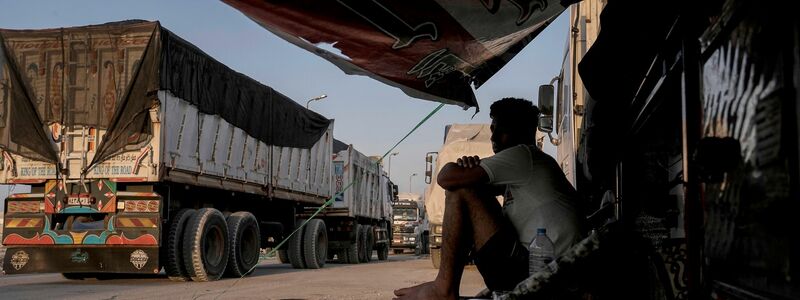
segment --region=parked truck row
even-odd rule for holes
[[[8,248],[2,264],[5,273],[59,272],[72,279],[115,273],[158,273],[163,267],[171,279],[202,281],[247,274],[259,260],[260,249],[276,247],[322,204],[335,195],[334,203],[297,231],[279,252],[281,259],[298,268],[321,268],[330,258],[349,263],[368,262],[376,249],[379,259],[387,259],[392,221],[391,203],[393,186],[378,162],[333,138],[333,121],[306,109],[280,93],[230,69],[155,22],[127,21],[93,26],[39,30],[0,30],[0,150],[0,183],[31,185],[31,192],[11,195],[5,201],[3,244]]]

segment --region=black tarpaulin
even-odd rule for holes
[[[136,69],[132,75],[132,79],[120,100],[108,126],[108,130],[88,168],[115,155],[125,151],[138,149],[145,146],[152,138],[152,125],[149,113],[149,109],[157,104],[156,94],[158,87],[157,75],[159,54],[161,49],[159,41],[160,32],[157,23],[153,26],[149,40]]]
[[[218,115],[235,126],[243,129],[252,136],[268,144],[288,147],[309,148],[318,140],[330,124],[330,120],[321,115],[307,109],[275,90],[231,69],[215,60],[194,46],[169,31],[161,28],[162,51],[160,70],[160,89],[168,90],[178,97],[191,102],[203,113]]]
[[[0,89],[2,93],[0,97],[0,147],[5,150],[22,155],[23,157],[55,163],[57,160],[56,147],[46,135],[43,123],[33,104],[36,97],[32,89],[24,79],[20,77],[19,64],[14,57],[10,55],[2,35],[0,35]]]
[[[0,106],[0,148],[33,159],[57,163],[59,133],[51,133],[51,125],[58,128],[80,125],[106,130],[90,166],[121,152],[140,148],[152,139],[152,127],[149,110],[158,106],[157,90],[166,90],[198,107],[202,113],[217,115],[261,141],[271,145],[286,147],[310,148],[328,128],[330,120],[303,107],[277,91],[223,65],[189,43],[161,27],[158,22],[133,20],[92,26],[38,30],[0,30],[3,52],[0,62],[3,101]]]

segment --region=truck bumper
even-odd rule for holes
[[[392,239],[391,248],[395,248],[414,249],[416,248],[419,241],[418,240],[416,235],[412,233],[394,233]]]
[[[70,246],[46,247],[23,247],[9,247],[3,260],[3,273],[8,274],[37,273],[47,273],[54,272],[63,273],[80,272],[153,274],[160,272],[159,257],[159,247],[74,247]]]
[[[415,243],[417,242],[394,242],[391,244],[391,248],[397,249],[401,248],[406,249],[415,249],[417,244]]]

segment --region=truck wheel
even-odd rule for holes
[[[306,268],[303,251],[303,236],[304,230],[300,229],[302,230],[297,230],[288,242],[288,247],[287,252],[289,261],[294,269],[302,269]]]
[[[370,262],[372,258],[373,249],[374,249],[375,242],[373,227],[368,225],[366,231],[365,229],[366,237],[366,246],[365,257],[367,262]]]
[[[367,236],[366,232],[367,226],[362,225],[360,228],[359,232],[358,245],[358,254],[359,262],[362,263],[366,263],[367,261],[366,256],[367,248],[366,250],[367,244]]]
[[[189,280],[189,272],[186,267],[182,253],[182,249],[185,227],[188,222],[196,212],[194,209],[182,209],[171,216],[165,248],[165,271],[170,280],[175,281],[185,281]]]
[[[360,235],[361,230],[359,224],[355,224],[354,230],[355,234],[355,240],[351,242],[349,247],[344,250],[344,257],[345,257],[344,261],[349,264],[359,264],[359,243],[358,243]]]
[[[222,213],[216,209],[212,208],[204,208],[197,211],[190,219],[185,228],[185,233],[183,241],[183,253],[184,263],[187,267],[189,275],[193,281],[210,281],[219,279],[225,270],[228,259],[230,245],[229,245],[227,224]]]
[[[381,244],[378,248],[378,260],[382,261],[388,259],[389,252],[389,248],[387,244]]]
[[[430,255],[432,262],[433,266],[435,269],[439,269],[441,261],[441,250],[440,248],[438,249],[430,249]]]
[[[288,250],[282,249],[278,250],[277,251],[278,255],[277,255],[280,262],[280,263],[285,264],[290,262],[289,259],[287,251]]]
[[[257,220],[253,214],[245,211],[241,211],[228,215],[227,222],[230,251],[225,275],[232,277],[242,277],[250,273],[258,262],[260,254],[260,233]]]
[[[324,221],[319,219],[311,219],[308,223],[304,230],[304,239],[303,246],[305,263],[307,268],[312,269],[318,269],[324,266],[328,255],[327,252],[328,251],[327,246],[328,242],[327,235],[327,230]]]

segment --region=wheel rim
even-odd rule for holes
[[[242,236],[241,245],[241,255],[243,262],[247,265],[253,264],[257,260],[258,256],[258,239],[257,234],[253,226],[248,226],[244,231]]]
[[[219,265],[222,260],[224,253],[224,242],[223,235],[221,230],[218,226],[214,226],[209,229],[204,240],[203,247],[203,252],[206,264],[213,266]]]

